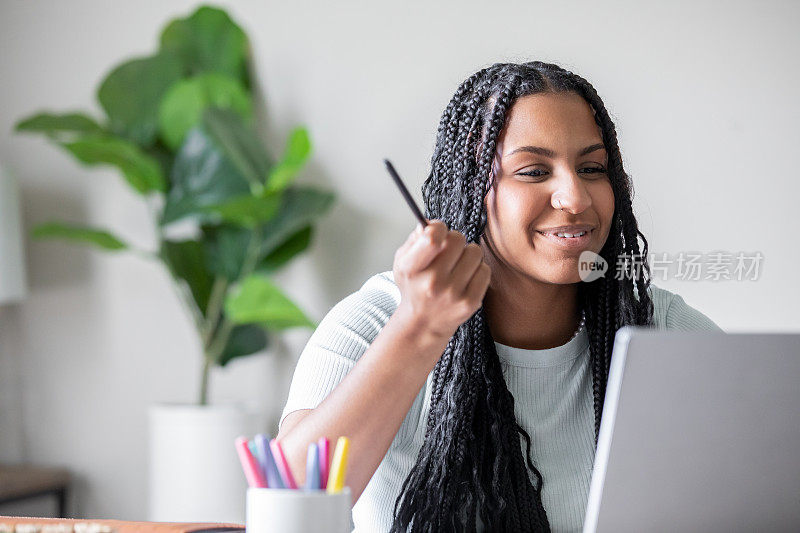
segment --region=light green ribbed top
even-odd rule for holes
[[[532,458],[543,477],[542,500],[553,532],[580,531],[583,524],[595,451],[594,438],[594,417],[588,335],[585,329],[563,346],[540,350],[521,349],[495,343],[508,388],[515,398],[515,417],[532,438]],[[393,271],[386,271],[370,277],[360,289],[337,303],[322,320],[300,355],[281,420],[293,410],[315,408],[350,371],[395,311],[400,301],[400,292],[393,280]],[[431,373],[419,393],[381,463],[353,509],[353,521],[357,532],[371,533],[389,530],[395,501],[403,482],[414,464],[423,442],[429,408]],[[690,306],[678,295],[650,284],[656,328],[672,330],[721,330],[708,317]]]

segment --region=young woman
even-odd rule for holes
[[[346,479],[354,498],[353,518],[357,531],[577,531],[582,526],[615,332],[624,325],[643,325],[665,329],[720,329],[677,295],[650,284],[646,240],[639,230],[631,207],[632,185],[623,168],[614,125],[594,88],[584,79],[553,64],[538,62],[519,64],[494,64],[463,81],[442,115],[430,173],[422,189],[429,226],[418,226],[395,254],[393,270],[374,275],[361,288],[338,303],[320,323],[298,361],[278,436],[298,477],[303,477],[307,444],[321,437],[350,436],[352,458]],[[610,265],[604,277],[583,283],[577,261],[584,249],[600,254]],[[641,267],[617,272],[618,257],[641,257]]]

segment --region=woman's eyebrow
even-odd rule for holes
[[[545,157],[552,158],[556,156],[555,152],[546,148],[534,146],[521,146],[506,154],[506,157],[518,152],[527,152],[541,155]],[[588,154],[594,151],[605,148],[603,143],[596,143],[581,149],[578,155],[580,157]]]

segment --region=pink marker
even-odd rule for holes
[[[275,439],[270,440],[270,447],[278,468],[280,474],[283,479],[285,487],[288,489],[296,489],[298,488],[279,442]]]
[[[321,483],[321,489],[327,489],[327,482],[329,474],[329,439],[326,437],[321,437],[318,441],[318,447]]]
[[[267,484],[262,473],[257,461],[253,456],[249,448],[247,439],[241,435],[235,441],[235,446],[248,483],[249,487],[262,488],[266,488]]]

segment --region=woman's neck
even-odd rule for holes
[[[577,304],[577,284],[557,284],[545,283],[518,276],[511,280],[505,279],[497,279],[493,277],[483,302],[487,320],[494,340],[501,344],[524,349],[545,349],[560,346],[571,340],[580,322],[580,311]]]

